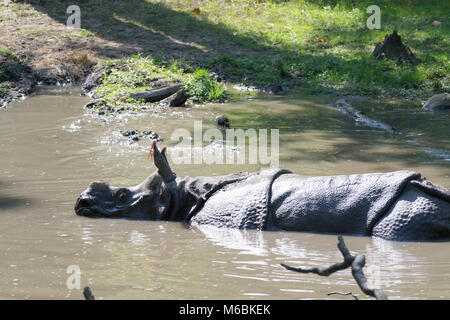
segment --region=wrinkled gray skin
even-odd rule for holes
[[[447,189],[432,184],[421,178],[419,174],[402,171],[391,173],[325,177],[306,177],[279,170],[274,174],[240,173],[219,177],[176,178],[175,174],[171,171],[163,151],[159,152],[154,141],[152,149],[157,170],[140,184],[132,187],[114,187],[104,182],[93,182],[79,197],[75,206],[75,213],[82,216],[158,220],[183,221],[198,224],[208,224],[220,227],[244,228],[267,230],[283,230],[372,236],[390,240],[410,241],[423,240],[450,240],[450,193]],[[270,185],[267,205],[264,195],[266,185]],[[399,183],[390,184],[390,180],[397,179]]]

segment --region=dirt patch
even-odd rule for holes
[[[0,104],[6,106],[10,101],[24,97],[38,84],[50,84],[77,83],[87,75],[95,63],[95,53],[89,49],[89,40],[78,36],[80,30],[71,29],[36,11],[33,7],[21,4],[21,5],[10,3],[9,6],[1,7],[0,24],[0,40],[1,46],[11,52],[10,57],[0,56],[0,68],[8,72],[0,82],[0,87],[4,89],[5,94],[0,99]]]
[[[136,48],[131,48],[121,43],[105,40],[89,33],[82,29],[71,28],[43,13],[44,9],[38,5],[29,5],[11,3],[7,6],[2,8],[2,13],[0,41],[2,46],[12,51],[17,59],[23,64],[27,65],[33,70],[33,74],[37,81],[48,83],[67,82],[79,82],[90,69],[95,62],[96,58],[104,59],[127,55],[131,52],[136,52]]]

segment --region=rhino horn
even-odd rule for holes
[[[176,174],[172,170],[167,159],[167,149],[165,146],[160,152],[156,145],[157,141],[153,140],[150,147],[149,156],[153,161],[158,170],[158,174],[160,175],[163,180],[165,184],[167,184],[175,180]]]

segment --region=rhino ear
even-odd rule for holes
[[[156,170],[155,172],[151,174],[139,185],[140,189],[148,190],[153,192],[154,193],[159,193],[161,186],[163,183],[162,178]]]
[[[163,148],[161,152],[159,150],[156,145],[157,140],[153,140],[151,144],[151,147],[148,156],[153,159],[154,163],[158,170],[158,173],[166,184],[172,181],[176,178],[176,175],[171,169],[166,156],[167,152],[167,148],[165,147]]]

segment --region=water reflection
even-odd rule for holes
[[[235,230],[205,226],[195,226],[198,230],[202,232],[207,239],[218,246],[235,251],[240,255],[248,255],[246,260],[232,261],[247,267],[235,269],[257,271],[259,266],[265,266],[277,262],[283,262],[298,266],[309,267],[324,267],[336,262],[342,261],[342,257],[336,246],[338,237],[331,235],[321,235],[305,233],[263,232],[248,230]],[[427,273],[427,256],[421,255],[421,248],[434,245],[429,243],[425,244],[421,243],[414,246],[403,243],[365,237],[344,237],[351,252],[366,254],[366,267],[375,266],[380,268],[381,287],[386,288],[402,284],[413,284],[426,286],[428,280]],[[282,270],[278,270],[266,278],[250,277],[254,280],[258,279],[264,281],[286,281],[286,275],[289,280],[296,276],[287,274]],[[351,278],[342,279],[333,276],[327,279],[322,278],[321,280],[332,285],[346,285],[354,283]],[[296,274],[299,281],[316,281],[317,276]],[[246,277],[239,274],[234,274],[235,277]]]
[[[267,245],[264,240],[263,233],[250,230],[244,230],[224,228],[216,228],[218,227],[203,225],[205,226],[196,226],[195,228],[202,232],[206,238],[216,245],[229,249],[238,250],[240,254],[249,254],[257,256],[267,256],[268,252]]]

